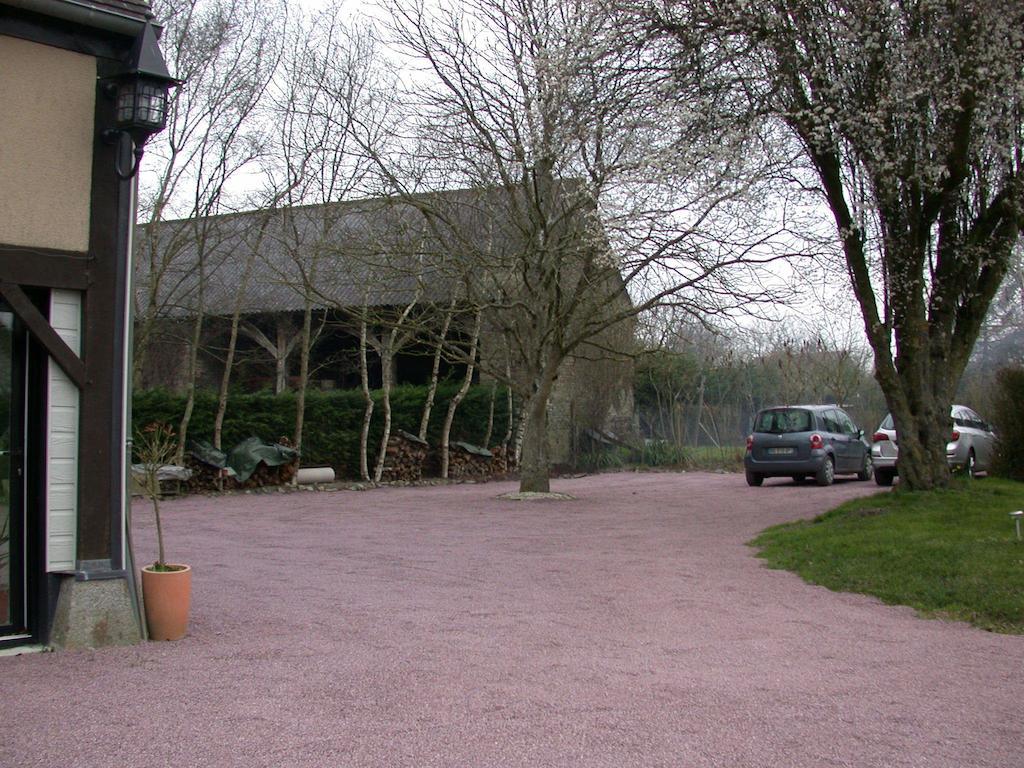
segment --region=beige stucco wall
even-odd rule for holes
[[[82,251],[88,250],[92,149],[97,60],[93,57],[0,35],[0,243]]]

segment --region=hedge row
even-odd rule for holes
[[[364,410],[363,394],[357,390],[307,391],[302,452],[302,465],[331,465],[341,477],[357,477],[359,465],[359,440]],[[278,394],[264,393],[231,395],[224,420],[222,445],[227,448],[252,435],[268,441],[292,437],[297,399],[294,392]],[[490,384],[471,387],[457,410],[450,438],[480,445],[485,437],[492,393]],[[133,397],[133,423],[136,429],[153,422],[167,423],[177,429],[184,412],[185,397],[163,389],[137,391]],[[396,387],[391,392],[392,428],[417,433],[428,387],[405,385]],[[197,393],[188,435],[190,439],[212,440],[217,394],[211,390]],[[428,439],[432,445],[438,444],[440,431],[450,400],[459,387],[454,384],[441,384],[438,389],[428,429]],[[495,415],[491,441],[492,447],[504,437],[508,423],[507,393],[499,387],[495,395]],[[375,405],[369,440],[370,461],[372,466],[383,429],[381,392],[373,392]]]

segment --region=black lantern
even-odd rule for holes
[[[144,144],[151,136],[163,130],[166,124],[168,104],[168,89],[182,83],[170,76],[160,50],[155,31],[151,24],[147,21],[140,35],[136,38],[127,66],[124,71],[110,78],[107,86],[108,92],[116,101],[115,127],[103,133],[108,142],[123,141],[126,136],[131,142],[134,162],[130,172],[125,173],[120,167],[121,158],[119,153],[117,172],[122,179],[128,179],[135,175],[144,150]]]

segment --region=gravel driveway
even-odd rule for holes
[[[823,489],[775,481],[749,489],[739,474],[612,474],[556,482],[553,488],[579,497],[571,502],[515,502],[496,499],[511,483],[185,499],[166,503],[168,552],[195,566],[193,624],[185,641],[97,651],[0,658],[0,766],[187,768],[191,767],[492,766],[724,766],[1000,766],[1024,766],[1024,637],[994,635],[959,624],[917,619],[912,610],[806,585],[795,575],[766,569],[744,543],[767,525],[817,513],[876,487],[851,481]],[[145,526],[139,551],[152,558],[152,532]],[[145,506],[138,506],[140,527],[152,518]]]

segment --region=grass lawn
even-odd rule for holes
[[[751,542],[772,568],[794,571],[809,582],[834,590],[871,594],[887,603],[911,605],[924,616],[962,620],[992,631],[1024,634],[1024,542],[1017,542],[1009,511],[1024,509],[1024,484],[993,478],[970,481],[958,479],[950,490],[914,493],[897,490],[851,501],[817,518],[769,528]]]

